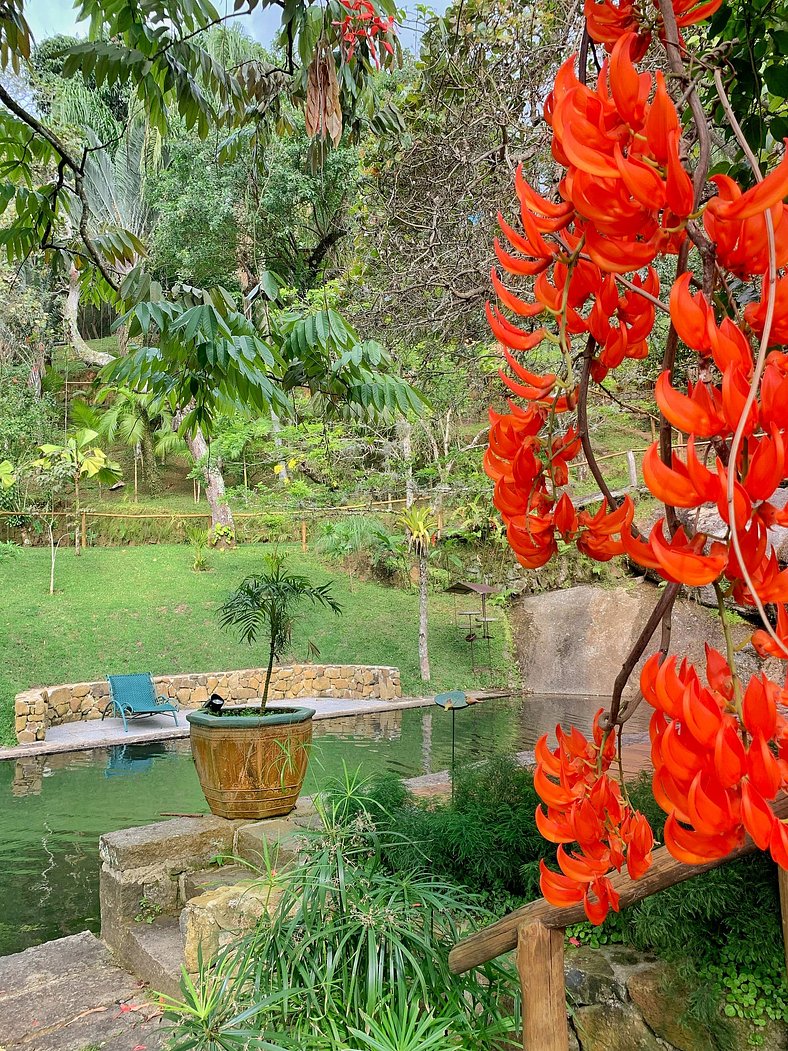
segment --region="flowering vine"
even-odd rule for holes
[[[600,562],[622,555],[668,582],[616,684],[610,711],[598,713],[591,738],[558,729],[555,750],[542,737],[536,751],[537,824],[545,838],[556,843],[559,874],[542,865],[541,892],[556,906],[583,902],[589,919],[598,924],[619,902],[609,876],[625,867],[635,880],[649,868],[654,838],[646,818],[631,806],[624,787],[609,771],[618,751],[616,733],[635,706],[621,704],[622,690],[660,623],[663,644],[643,667],[639,688],[653,710],[650,724],[655,798],[667,815],[664,842],[675,858],[693,865],[725,857],[749,836],[788,869],[788,826],[774,806],[788,786],[788,725],[783,688],[763,675],[741,682],[731,644],[724,655],[708,647],[705,669],[668,655],[670,610],[680,587],[713,585],[725,628],[725,598],[759,609],[764,623],[752,642],[761,655],[788,658],[788,570],[781,570],[767,537],[770,525],[788,525],[788,514],[770,500],[786,474],[788,431],[788,354],[778,348],[788,341],[788,276],[778,273],[788,262],[788,155],[763,178],[738,126],[717,72],[715,81],[722,106],[752,167],[756,184],[745,189],[727,174],[708,177],[709,131],[697,94],[683,67],[687,51],[680,31],[714,13],[722,0],[639,3],[585,0],[586,33],[608,52],[593,88],[572,56],[559,69],[545,106],[554,159],[563,170],[555,199],[544,196],[517,171],[518,229],[499,216],[503,238],[494,243],[499,269],[490,274],[499,305],[488,304],[486,315],[511,372],[500,374],[512,397],[507,414],[493,412],[485,464],[514,554],[526,568],[540,568],[556,554],[559,538]],[[653,392],[663,423],[642,464],[644,483],[666,510],[646,537],[635,525],[632,499],[615,500],[597,464],[588,436],[588,388],[628,359],[646,358],[658,310],[670,320],[662,369]],[[576,508],[567,489],[569,464],[583,452],[603,495],[597,512]],[[678,519],[676,508],[697,509],[714,504],[727,530],[716,540]],[[672,372],[678,340],[697,353],[696,380],[679,389]],[[527,352],[547,341],[557,348],[562,366],[548,374],[527,368]],[[662,42],[670,75],[638,69],[653,39]],[[663,294],[654,262],[673,256],[677,278]],[[694,135],[686,135],[672,91],[690,107]],[[753,289],[747,307],[730,290],[740,281]],[[672,449],[672,428],[686,435],[684,456]],[[765,616],[768,603],[779,604],[776,629]],[[528,292],[511,290],[512,279],[528,278]]]

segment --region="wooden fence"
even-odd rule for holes
[[[449,965],[452,972],[459,974],[515,949],[523,1000],[523,1046],[526,1051],[568,1051],[568,1030],[564,970],[564,950],[565,928],[586,918],[582,904],[560,908],[540,899],[514,911],[495,923],[457,943],[450,952]],[[667,888],[754,852],[757,848],[748,836],[743,845],[722,859],[698,866],[688,866],[674,859],[665,846],[654,849],[652,866],[640,880],[632,881],[626,872],[614,874],[610,880],[620,896],[620,907],[624,908]],[[778,868],[782,926],[788,970],[788,872]],[[774,811],[780,819],[788,818],[788,794],[783,794],[774,805]]]

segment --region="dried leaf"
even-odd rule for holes
[[[308,69],[305,111],[305,121],[307,134],[311,137],[323,140],[329,137],[335,147],[339,144],[342,134],[342,115],[340,102],[339,87],[333,55],[330,45],[325,38],[321,38],[316,47],[315,53]]]

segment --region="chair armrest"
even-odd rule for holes
[[[163,695],[157,695],[156,698],[155,703],[160,706],[163,705],[171,705],[171,699]]]

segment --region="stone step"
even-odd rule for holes
[[[209,891],[222,887],[241,884],[254,881],[256,877],[255,872],[245,865],[230,865],[214,866],[201,870],[184,873],[181,878],[181,899],[184,903]]]
[[[157,992],[179,999],[181,995],[180,985],[184,960],[184,949],[178,917],[162,916],[150,924],[140,923],[130,925],[124,932],[122,948],[119,953],[125,966]]]
[[[87,1048],[106,1048],[115,1051],[130,1051],[145,1046],[150,1051],[164,1047],[164,1034],[159,1027],[159,1010],[150,1000],[142,984],[119,967],[108,949],[92,934],[85,932],[31,948],[0,960],[0,1044],[8,1051],[83,1051]]]

